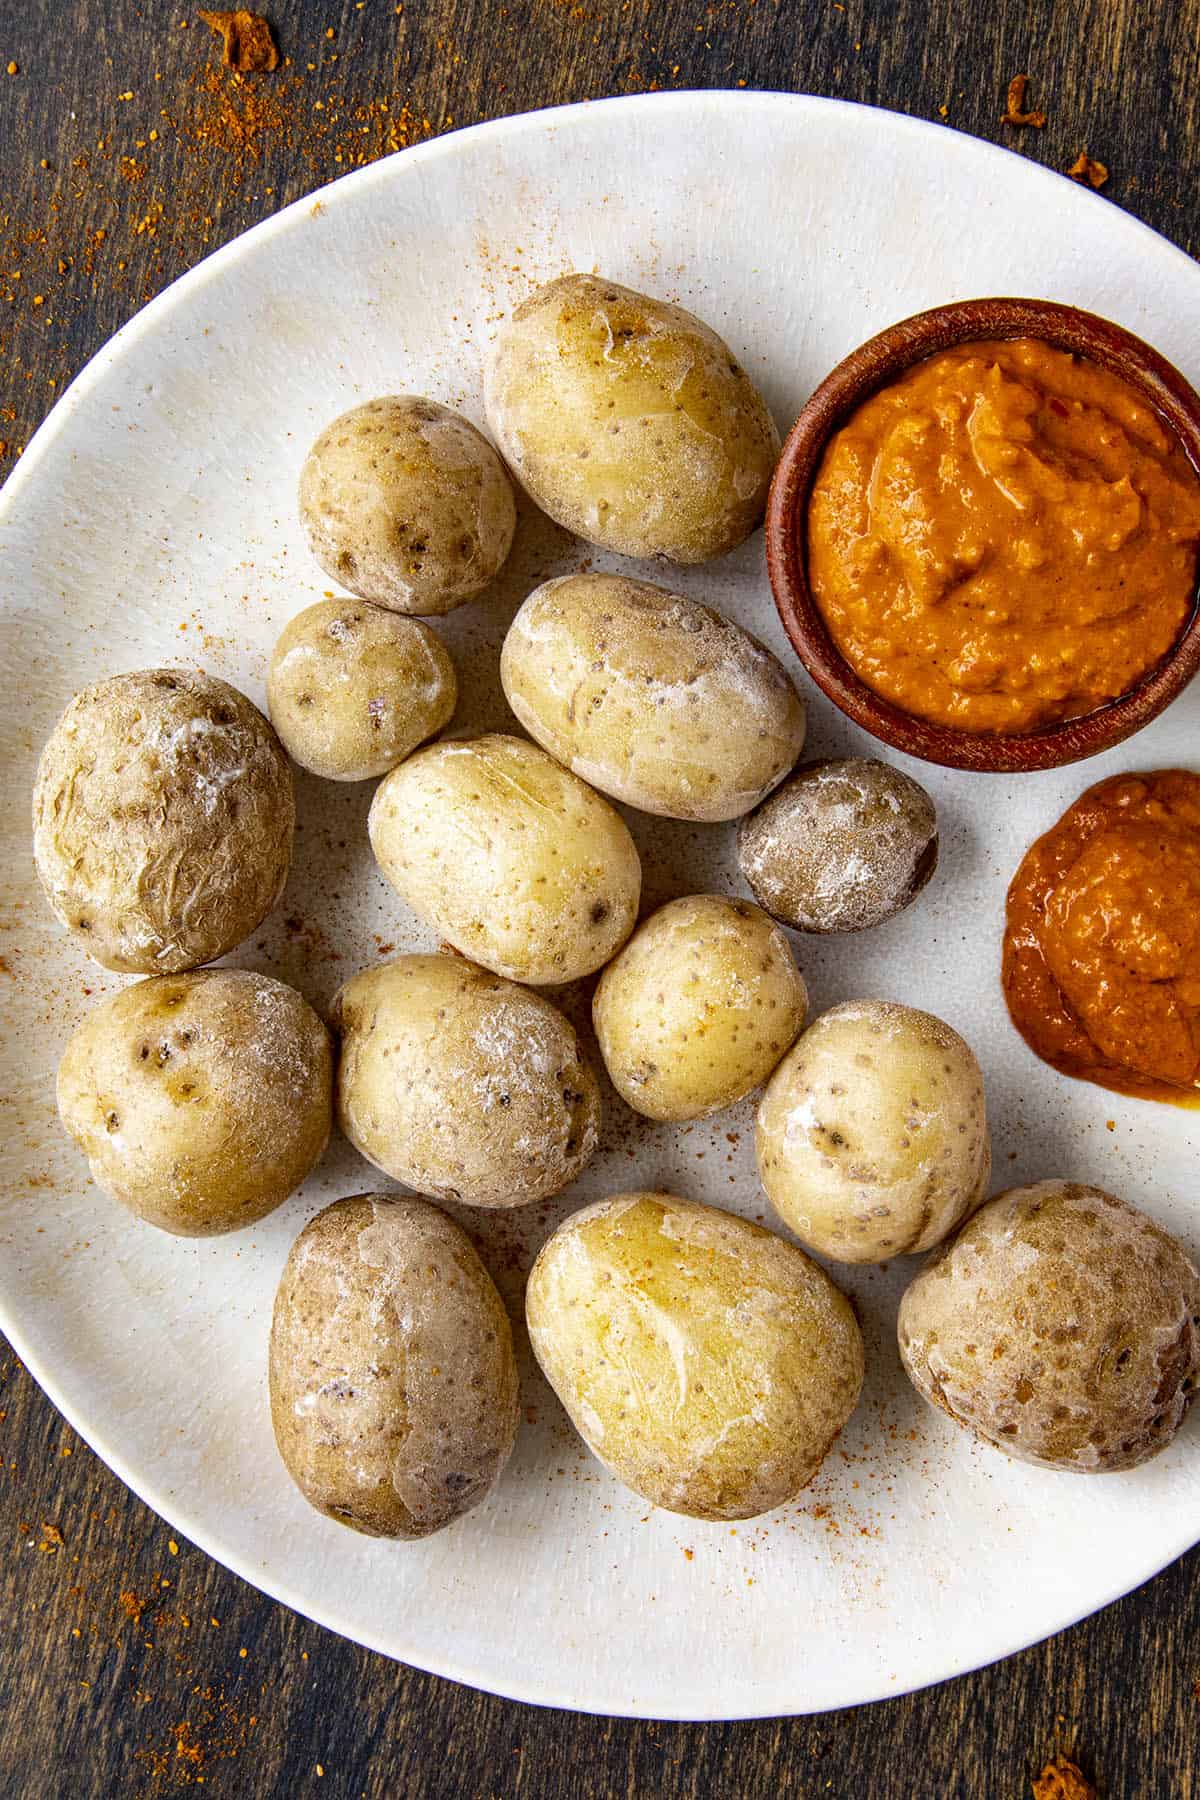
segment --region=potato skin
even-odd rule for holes
[[[654,1504],[692,1517],[721,1520],[753,1517],[790,1501],[811,1479],[857,1403],[864,1367],[863,1343],[851,1305],[825,1273],[797,1247],[736,1216],[661,1193],[638,1192],[603,1200],[568,1217],[544,1246],[529,1277],[526,1306],[531,1342],[539,1363],[590,1449],[622,1482]]]
[[[810,1026],[772,1076],[760,1103],[757,1126],[757,1164],[767,1196],[787,1226],[816,1252],[844,1262],[876,1262],[930,1248],[944,1238],[983,1197],[991,1170],[982,1076],[974,1055],[961,1037],[936,1016],[889,1001],[864,1000],[833,1007]]]
[[[454,955],[408,955],[350,978],[334,1000],[333,1016],[342,1041],[337,1077],[337,1112],[343,1132],[366,1159],[419,1193],[480,1207],[507,1208],[550,1197],[573,1181],[592,1155],[599,1134],[600,1100],[595,1076],[581,1058],[575,1031],[549,1002]]]
[[[607,1070],[621,1097],[638,1112],[663,1122],[701,1118],[731,1105],[765,1081],[803,1028],[807,1007],[807,989],[782,930],[751,902],[698,894],[668,903],[647,918],[601,977],[593,999],[593,1021]]]
[[[1013,1457],[1054,1469],[1100,1472],[1130,1469],[1153,1457],[1171,1441],[1191,1405],[1200,1368],[1200,1273],[1177,1241],[1144,1214],[1109,1193],[1071,1181],[1049,1180],[1009,1190],[980,1207],[955,1237],[935,1252],[901,1299],[898,1334],[904,1368],[925,1400]]]
[[[184,971],[224,955],[250,934],[274,907],[285,885],[291,858],[294,806],[290,765],[271,726],[243,694],[214,677],[180,669],[154,669],[117,675],[79,691],[65,709],[41,755],[33,796],[34,851],[39,876],[53,910],[95,960],[110,969],[140,974]]]
[[[299,992],[272,978],[245,970],[215,969],[140,980],[94,1007],[67,1045],[58,1070],[57,1097],[62,1123],[87,1157],[96,1184],[140,1218],[178,1236],[202,1236],[245,1228],[276,1208],[306,1177],[327,1145],[332,1116],[332,1057],[327,1029]]]
[[[523,727],[552,755],[593,786],[647,813],[712,823],[741,816],[781,782],[804,747],[805,705],[780,662],[763,644],[714,609],[651,584],[616,575],[587,574],[551,579],[528,596],[512,622],[501,655],[501,680],[510,705]]]
[[[451,721],[457,700],[457,681],[449,653],[434,631],[420,621],[354,601],[332,600],[317,603],[291,619],[275,644],[267,684],[270,717],[287,751],[297,763],[318,776],[337,781],[361,781],[384,774]]]
[[[780,439],[763,399],[720,337],[690,313],[589,274],[571,274],[539,288],[517,307],[502,329],[485,366],[485,402],[489,427],[511,468],[540,507],[556,522],[590,542],[634,558],[663,558],[683,564],[700,563],[732,550],[760,524]]]
[[[368,1535],[417,1540],[443,1528],[488,1497],[510,1456],[518,1425],[518,1382],[509,1321],[498,1292],[465,1232],[431,1204],[416,1198],[368,1194],[341,1199],[311,1219],[292,1247],[276,1293],[269,1349],[269,1388],[273,1428],[281,1458],[305,1498],[322,1514]]]
[[[922,787],[900,770],[873,758],[826,759],[803,766],[740,824],[737,854],[742,874],[760,904],[777,919],[796,930],[812,933],[857,932],[878,926],[910,905],[932,876],[937,863],[938,835],[935,805]]]
[[[301,471],[298,507],[312,552],[325,573],[365,600],[404,614],[443,615],[483,591],[500,571],[511,546],[517,516],[512,487],[494,447],[468,421],[441,404],[416,395],[377,397],[338,416],[316,439]]]
[[[443,741],[412,756],[379,785],[369,813],[369,836],[383,874],[404,900],[460,952],[497,974],[534,985],[566,982],[589,974],[607,962],[633,930],[640,893],[642,867],[631,835],[614,808],[535,745],[502,733],[472,739]]]

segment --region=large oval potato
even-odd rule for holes
[[[972,1051],[959,1035],[936,1016],[888,1001],[864,1000],[838,1005],[814,1021],[773,1075],[760,1102],[757,1126],[758,1165],[764,1189],[780,1217],[810,1248],[839,1261],[872,1262],[927,1249],[940,1242],[983,1197],[991,1167],[982,1075]]]
[[[452,955],[408,955],[350,978],[335,998],[332,1017],[342,1039],[337,1084],[338,1119],[347,1137],[370,1162],[422,1194],[482,1207],[509,1207],[547,1198],[573,1181],[591,1156],[598,1138],[600,1103],[595,1075],[581,1058],[575,1032],[565,1017],[541,997]]]
[[[1009,1455],[1050,1468],[1094,1473],[1131,1468],[1154,1456],[1172,1440],[1193,1400],[1200,1371],[1200,1273],[1179,1244],[1150,1218],[1103,1190],[1068,1181],[1048,1180],[1007,1191],[980,1208],[914,1279],[901,1301],[898,1331],[902,1361],[916,1388],[929,1403]]]
[[[850,1304],[823,1271],[797,1247],[734,1215],[659,1193],[630,1193],[591,1205],[567,1218],[544,1246],[529,1277],[526,1309],[531,1342],[540,1365],[591,1450],[619,1479],[649,1501],[672,1511],[707,1519],[746,1519],[786,1503],[808,1483],[856,1405],[864,1371],[863,1342]]]
[[[290,765],[272,728],[245,696],[217,678],[181,669],[155,669],[117,675],[79,691],[68,706],[42,752],[33,798],[34,848],[38,873],[53,910],[91,956],[107,968],[136,973],[175,973],[218,958],[247,938],[275,905],[287,880],[292,848],[294,805]]]
[[[340,415],[317,437],[303,467],[299,487],[299,511],[314,556],[326,573],[366,600],[404,614],[442,615],[482,592],[497,575],[511,548],[517,514],[512,488],[496,450],[469,421],[437,402],[413,394],[375,398]]]
[[[746,813],[781,781],[799,756],[805,737],[805,706],[782,665],[766,647],[723,615],[697,601],[622,575],[585,574],[551,579],[528,596],[512,622],[501,653],[501,680],[510,705],[523,727],[552,755],[596,788],[648,813],[696,821],[723,821]]]
[[[744,540],[761,520],[780,441],[763,399],[722,339],[690,313],[589,274],[571,274],[538,289],[516,308],[498,337],[485,366],[485,401],[489,426],[507,461],[540,507],[560,525],[591,542],[631,557],[660,557],[689,565],[722,555]]]
[[[608,1072],[621,1097],[638,1112],[661,1121],[698,1119],[731,1105],[766,1080],[804,1026],[807,990],[783,931],[757,905],[712,895],[696,895],[669,902],[646,919],[601,977],[592,1002],[595,1030]]]
[[[447,740],[411,756],[379,785],[368,816],[370,841],[385,877],[414,911],[462,953],[497,974],[536,985],[568,982],[599,969],[629,936],[636,918],[641,882],[640,860],[626,825],[609,804],[535,745],[505,734],[492,734],[472,740]]]
[[[277,1290],[270,1337],[269,1386],[273,1428],[282,1460],[306,1499],[328,1517],[370,1535],[418,1540],[444,1527],[487,1498],[510,1456],[518,1424],[518,1383],[509,1321],[498,1292],[465,1232],[430,1203],[414,1198],[368,1194],[341,1199],[310,1220],[292,1247]]]
[[[325,1149],[331,1128],[332,1061],[328,1032],[302,995],[278,980],[245,970],[213,969],[139,981],[97,1005],[71,1038],[59,1065],[57,1091],[61,1121],[86,1155],[96,1184],[143,1220],[178,1235],[199,1236],[241,1229],[273,1210],[302,1182]]]

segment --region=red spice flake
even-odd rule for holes
[[[139,1621],[145,1605],[144,1600],[131,1588],[120,1591],[119,1600],[122,1611],[126,1617],[135,1622]]]
[[[197,16],[222,38],[223,63],[241,73],[273,72],[279,66],[279,54],[270,25],[266,19],[247,10],[215,11],[200,9]]]
[[[64,1544],[64,1539],[61,1531],[56,1525],[43,1521],[42,1528],[42,1537],[38,1547],[40,1551],[50,1554],[56,1553]]]
[[[1066,172],[1073,179],[1094,189],[1100,189],[1109,179],[1109,168],[1101,162],[1092,158],[1085,152],[1081,152]]]
[[[1057,1758],[1045,1765],[1038,1777],[1034,1779],[1032,1785],[1034,1800],[1096,1800],[1096,1790],[1075,1763],[1065,1758]]]
[[[694,1551],[690,1548],[684,1547],[682,1552],[686,1560],[690,1562],[694,1559]]]
[[[177,1759],[197,1767],[202,1766],[204,1759],[204,1749],[197,1739],[192,1726],[187,1720],[177,1725],[175,1729],[175,1752]]]
[[[1005,111],[999,120],[1002,125],[1017,128],[1029,126],[1038,129],[1044,128],[1047,122],[1047,114],[1042,110],[1026,110],[1026,96],[1029,79],[1028,74],[1022,73],[1013,77],[1008,86]]]

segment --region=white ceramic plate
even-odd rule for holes
[[[106,673],[168,661],[198,663],[262,699],[266,655],[284,621],[328,586],[301,543],[292,496],[303,451],[329,416],[379,391],[421,390],[479,417],[479,357],[499,318],[535,281],[583,267],[691,306],[724,333],[787,426],[814,385],[846,351],[889,322],[940,300],[1024,292],[1091,306],[1144,335],[1193,378],[1200,378],[1200,271],[1182,254],[1100,198],[1015,156],[915,120],[804,97],[699,92],[617,100],[483,125],[375,165],[272,219],[189,274],[121,331],[64,396],[11,477],[0,504],[3,805],[0,1322],[52,1398],[111,1466],[178,1529],[266,1592],[369,1647],[505,1695],[600,1712],[704,1719],[818,1710],[898,1693],[1008,1654],[1127,1591],[1193,1543],[1200,1518],[1200,1444],[1194,1422],[1162,1457],[1133,1475],[1068,1478],[1013,1464],[926,1410],[901,1378],[893,1343],[895,1301],[911,1266],[848,1273],[868,1332],[869,1378],[860,1410],[810,1491],[783,1513],[731,1529],[650,1511],[589,1459],[524,1353],[526,1425],[498,1493],[456,1527],[419,1546],[366,1541],[309,1511],[277,1463],[263,1378],[272,1293],[290,1240],[319,1204],[379,1181],[339,1140],[303,1193],[251,1232],[207,1242],[177,1241],[128,1219],[95,1191],[54,1118],[53,1073],[65,1036],[112,979],[83,961],[52,920],[32,876],[27,809],[35,755],[72,690]],[[1022,850],[1086,784],[1114,770],[1194,759],[1200,688],[1131,743],[1085,767],[1009,780],[908,767],[933,790],[942,816],[943,866],[917,907],[873,934],[798,946],[818,1008],[849,995],[885,994],[935,1010],[966,1034],[986,1067],[999,1184],[1061,1173],[1108,1185],[1196,1244],[1195,1114],[1123,1099],[1059,1078],[1029,1055],[1005,1019],[997,977],[1003,893]],[[347,789],[300,777],[297,869],[282,906],[236,961],[278,972],[321,1004],[353,968],[429,941],[374,871],[363,830],[370,785]],[[746,1104],[704,1128],[649,1127],[610,1098],[604,1149],[563,1204],[472,1224],[516,1311],[527,1258],[565,1210],[608,1191],[659,1184],[761,1217]],[[465,680],[459,727],[506,726],[495,661],[506,619],[538,579],[579,566],[591,553],[528,514],[498,592],[445,622]],[[647,863],[647,899],[737,885],[730,830],[630,817]],[[681,577],[783,650],[757,537],[725,562]],[[796,672],[811,702],[812,752],[872,749]]]

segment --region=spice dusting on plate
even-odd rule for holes
[[[1034,1800],[1096,1800],[1096,1790],[1075,1763],[1066,1758],[1060,1757],[1048,1762],[1032,1783]]]
[[[1022,73],[1013,77],[1008,86],[1005,111],[999,120],[1002,125],[1018,128],[1023,127],[1044,128],[1047,123],[1047,115],[1043,110],[1026,110],[1026,97],[1029,78],[1027,74]]]
[[[279,54],[270,25],[264,17],[245,10],[215,11],[199,9],[198,17],[223,38],[223,63],[241,73],[271,72],[279,66]]]

